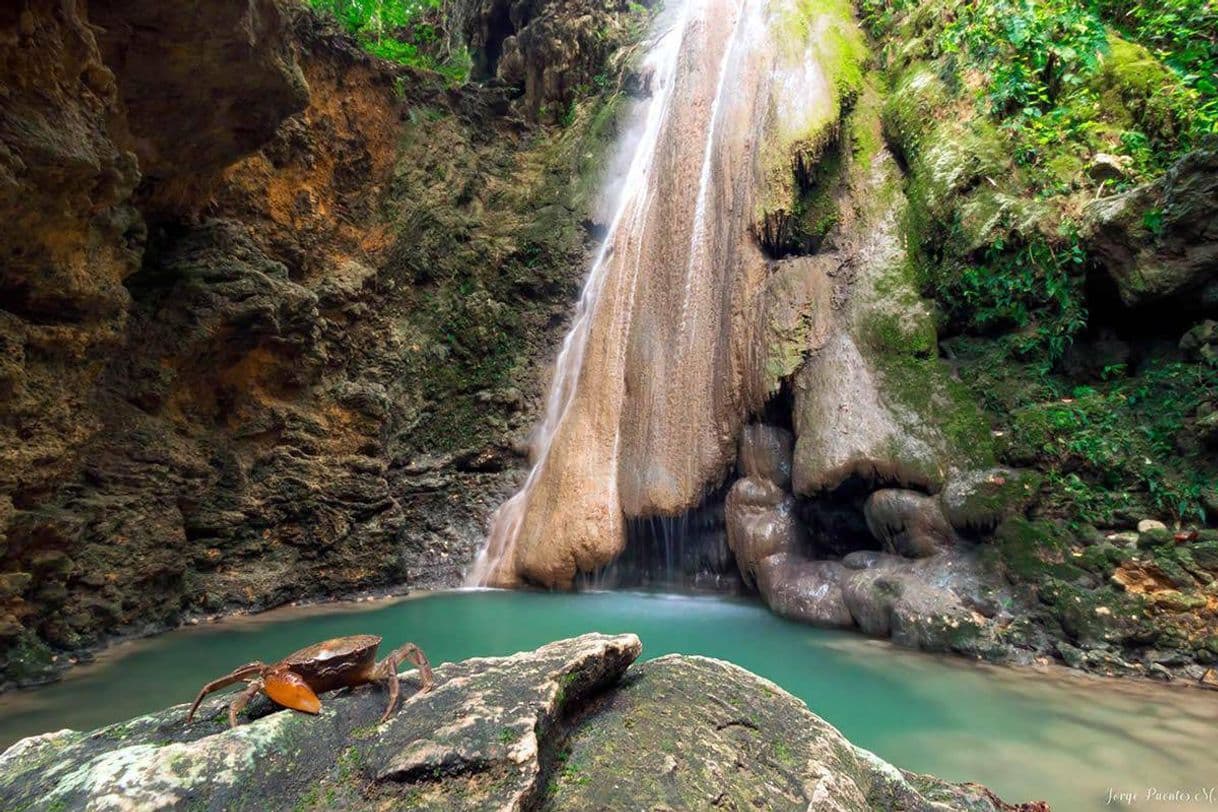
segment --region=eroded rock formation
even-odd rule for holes
[[[1091,203],[1086,212],[1088,237],[1117,288],[1123,303],[1134,308],[1164,303],[1192,311],[1213,312],[1218,304],[1218,137],[1212,137],[1204,147],[1190,153],[1155,182]]]
[[[587,88],[560,141],[509,114],[510,87],[451,90],[439,78],[375,60],[303,6],[256,2],[95,4],[27,2],[0,15],[0,394],[0,685],[52,677],[52,654],[94,645],[114,632],[141,632],[179,622],[188,615],[276,605],[289,600],[386,585],[455,585],[482,537],[486,516],[516,482],[520,438],[534,420],[543,373],[585,261],[587,195],[566,179],[588,172],[611,130],[612,115],[595,118],[614,93]]]
[[[521,494],[505,507],[492,530],[490,546],[476,576],[487,583],[510,584],[522,579],[551,586],[570,586],[578,572],[592,571],[614,559],[625,546],[625,518],[677,514],[695,506],[734,461],[737,436],[747,414],[760,407],[777,381],[766,362],[770,349],[753,343],[770,325],[756,329],[749,315],[756,309],[770,271],[758,235],[795,208],[797,188],[791,156],[816,154],[839,112],[847,89],[838,84],[836,65],[856,58],[858,32],[850,20],[787,0],[731,2],[692,0],[671,10],[643,67],[649,101],[638,110],[637,141],[626,139],[629,156],[606,241],[591,271],[580,312],[558,364],[548,413],[535,442],[536,466]],[[825,284],[815,278],[801,282],[812,292]],[[785,320],[775,312],[773,329],[782,330]]]
[[[229,730],[222,700],[207,703],[196,725],[184,725],[185,705],[89,733],[62,731],[22,740],[0,755],[0,800],[9,809],[40,802],[68,807],[105,806],[116,794],[146,810],[175,809],[190,804],[206,809],[375,809],[399,805],[435,810],[641,808],[695,809],[723,805],[800,809],[830,801],[842,809],[912,809],[949,807],[987,812],[1046,809],[1045,804],[1008,805],[979,785],[955,784],[901,770],[860,749],[780,687],[729,663],[697,657],[671,656],[632,666],[642,649],[638,637],[591,634],[504,658],[475,659],[437,667],[435,691],[409,697],[387,723],[377,726],[384,698],[375,688],[325,696],[320,716],[277,711],[262,697],[250,706],[251,721]],[[557,759],[561,750],[580,771],[563,771]]]

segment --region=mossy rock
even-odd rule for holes
[[[1024,512],[1036,501],[1043,479],[1036,471],[996,468],[965,473],[954,478],[945,489],[941,497],[945,515],[954,528],[962,532],[982,532],[997,526],[1004,519]]]
[[[1083,588],[1056,578],[1051,578],[1042,585],[1041,593],[1042,601],[1049,605],[1071,639],[1085,646],[1111,644],[1124,646],[1151,642],[1157,635],[1147,615],[1145,601],[1107,586],[1092,590]]]
[[[1132,558],[1134,554],[1129,550],[1117,546],[1105,541],[1086,547],[1075,561],[1079,566],[1095,574],[1105,577],[1122,564]]]
[[[1070,533],[1060,526],[1045,520],[1031,521],[1022,517],[1011,517],[999,525],[990,542],[996,550],[1008,576],[1012,581],[1039,584],[1049,579],[1057,579],[1074,582],[1087,573],[1073,562]]]
[[[1100,96],[1103,115],[1130,129],[1140,130],[1155,139],[1167,140],[1176,138],[1184,129],[1188,103],[1177,75],[1144,47],[1109,32],[1110,51],[1102,56],[1100,66],[1088,83]]]
[[[29,630],[21,630],[13,642],[0,651],[0,672],[4,673],[7,679],[18,685],[32,685],[44,683],[52,679],[56,673],[52,651],[39,637]]]
[[[1218,540],[1203,541],[1190,545],[1189,552],[1196,565],[1210,572],[1218,573]]]

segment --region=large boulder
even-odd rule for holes
[[[287,117],[304,109],[309,100],[308,87],[291,44],[289,19],[280,0],[216,0],[202,4],[140,0],[110,0],[89,6],[104,61],[115,74],[122,117],[114,121],[114,135],[121,146],[136,153],[143,175],[159,180],[195,175],[207,177],[265,145]]]
[[[758,588],[770,609],[778,615],[822,627],[849,628],[855,626],[855,621],[843,598],[841,583],[849,574],[839,562],[807,559],[791,554],[776,554],[762,561],[758,569],[757,580]]]
[[[732,808],[876,810],[914,809],[1045,810],[1045,804],[1006,805],[985,788],[905,772],[858,748],[780,687],[729,663],[697,657],[671,656],[632,667],[642,648],[637,636],[589,634],[509,657],[469,660],[436,668],[437,689],[417,695],[407,677],[407,699],[388,723],[376,724],[386,697],[374,687],[326,696],[317,717],[274,709],[261,697],[250,706],[251,721],[229,730],[221,698],[208,701],[195,725],[184,724],[184,705],[88,733],[66,730],[25,739],[0,755],[0,807],[7,809],[243,809],[352,810],[398,808],[449,810]]]
[[[746,584],[752,586],[761,563],[768,557],[779,553],[796,552],[802,545],[804,530],[797,517],[794,498],[780,490],[774,483],[761,479],[747,477],[737,481],[728,493],[725,506],[725,516],[727,543],[735,558],[736,564]]]
[[[952,478],[940,496],[943,513],[956,530],[965,533],[983,533],[992,530],[1004,519],[1021,514],[1032,505],[1039,494],[1041,479],[1037,472],[1002,468],[993,468],[984,470],[964,472]]]
[[[1213,311],[1218,305],[1218,138],[1210,138],[1203,147],[1186,155],[1159,180],[1122,194],[1094,201],[1085,211],[1086,224],[1083,233],[1092,251],[1098,256],[1116,286],[1124,305],[1134,307],[1158,303],[1174,303],[1191,310]]]
[[[919,492],[899,489],[882,489],[872,493],[864,504],[864,514],[868,527],[875,538],[890,552],[913,558],[928,557],[955,542],[955,535],[943,512],[937,499]]]

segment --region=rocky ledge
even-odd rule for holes
[[[276,710],[262,697],[251,704],[239,728],[227,728],[224,697],[204,704],[200,720],[187,727],[183,705],[87,733],[66,730],[22,740],[0,755],[0,807],[10,810],[232,809],[671,809],[1040,810],[1045,804],[1008,805],[984,788],[905,772],[850,744],[839,732],[778,686],[729,663],[698,657],[672,656],[633,665],[642,648],[637,636],[590,634],[508,657],[472,659],[436,668],[438,687],[429,694],[411,696],[387,723],[377,726],[385,695],[375,687],[327,695],[318,717]]]

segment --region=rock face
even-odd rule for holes
[[[62,731],[22,740],[0,756],[0,802],[5,808],[176,809],[377,809],[400,806],[437,810],[647,808],[694,809],[721,805],[792,809],[892,810],[903,809],[1037,810],[1044,804],[1007,805],[981,786],[953,784],[900,770],[852,744],[780,687],[728,663],[696,657],[672,656],[632,667],[642,648],[637,637],[590,634],[505,658],[475,659],[436,668],[437,688],[430,694],[410,696],[386,724],[376,725],[385,697],[375,688],[325,696],[318,717],[278,710],[261,697],[250,706],[252,721],[228,730],[221,699],[208,702],[195,726],[183,725],[185,705],[89,733]]]
[[[518,90],[522,109],[531,118],[549,121],[559,121],[590,84],[605,80],[604,65],[618,49],[634,37],[631,28],[646,25],[649,1],[639,4],[574,0],[467,0],[470,6],[463,14],[475,60],[475,70],[478,79],[495,79]]]
[[[1158,303],[1173,303],[1191,310],[1215,311],[1218,301],[1218,137],[1211,137],[1204,147],[1189,153],[1159,180],[1126,193],[1092,203],[1087,210],[1087,236],[1115,284],[1125,305],[1134,307]]]
[[[116,75],[120,114],[111,129],[118,144],[136,154],[143,175],[153,181],[175,180],[173,192],[181,202],[191,175],[206,179],[269,142],[285,118],[304,109],[309,100],[308,88],[296,57],[287,13],[277,0],[222,0],[201,6],[187,15],[179,4],[138,0],[118,0],[90,6],[90,22],[97,27],[102,60]]]
[[[91,4],[33,3],[0,12],[0,456],[0,687],[49,678],[52,654],[94,645],[108,635],[173,625],[185,617],[386,586],[455,585],[474,553],[489,514],[519,480],[523,437],[534,420],[543,378],[585,264],[587,193],[575,178],[604,150],[609,118],[592,116],[608,99],[581,97],[591,109],[561,130],[521,129],[502,88],[450,90],[435,78],[376,60],[301,5],[257,0],[192,4],[132,2]]]

